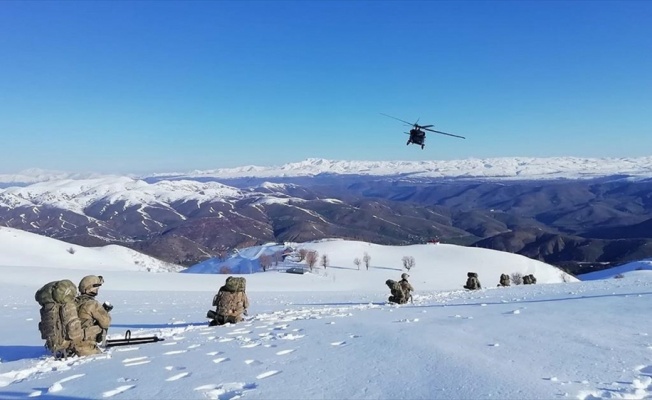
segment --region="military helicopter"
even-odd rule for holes
[[[383,113],[380,114],[395,119],[404,123],[412,127],[409,132],[404,132],[410,135],[406,145],[413,143],[414,144],[420,145],[422,149],[425,147],[425,136],[427,131],[438,133],[444,135],[465,139],[465,137],[431,129],[430,128],[434,125],[419,125],[418,122],[412,123],[403,120]]]

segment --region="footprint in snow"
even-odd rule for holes
[[[233,338],[222,338],[217,341],[219,342],[227,342],[232,341],[235,339]]]
[[[222,353],[218,351],[214,351],[206,353],[206,354],[210,356],[214,356]]]
[[[146,364],[151,362],[152,361],[147,359],[149,358],[145,356],[141,357],[129,358],[123,360],[122,362],[126,368],[127,367],[141,365]]]
[[[113,397],[114,396],[122,393],[131,389],[135,387],[137,385],[122,385],[124,386],[120,386],[115,389],[103,392],[102,395],[103,398]]]
[[[201,344],[194,344],[189,346],[186,348],[191,349],[196,348],[201,346]]]
[[[282,372],[281,371],[275,370],[271,370],[256,376],[256,379],[264,379],[278,374]]]
[[[168,346],[175,345],[178,343],[175,341],[171,341],[173,342],[167,342],[162,344],[162,346]]]
[[[189,372],[183,372],[178,374],[177,374],[170,377],[165,380],[169,382],[171,381],[174,381],[187,377],[191,375]]]
[[[249,343],[251,344],[246,344],[240,347],[243,348],[251,348],[256,347],[260,345],[260,343]]]
[[[228,361],[231,359],[227,357],[223,357],[221,358],[217,358],[212,361],[215,363],[221,363],[227,361]]]
[[[245,392],[255,389],[257,385],[254,383],[246,383],[235,382],[231,383],[223,383],[216,385],[205,385],[194,388],[195,391],[203,391],[206,398],[214,400],[233,400],[241,398]]]
[[[295,349],[290,349],[286,350],[283,350],[276,353],[276,355],[284,355],[289,354],[295,351]]]
[[[186,350],[175,350],[173,351],[169,351],[162,354],[164,355],[174,355],[184,353],[188,351]]]
[[[85,375],[86,374],[76,374],[78,375],[73,375],[62,379],[55,382],[48,388],[47,392],[50,393],[55,393],[60,391],[64,389],[62,383],[79,378]]]
[[[245,364],[250,365],[259,365],[263,364],[263,363],[257,360],[255,360],[249,359],[251,360],[244,360]]]
[[[333,346],[337,346],[335,347],[346,345],[346,341],[340,341],[336,342],[332,342],[331,345]]]

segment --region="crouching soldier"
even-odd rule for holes
[[[502,287],[510,286],[511,282],[509,275],[505,274],[501,274],[499,284],[498,286],[504,286]]]
[[[523,278],[523,284],[536,284],[536,279],[533,274],[528,274],[530,275],[525,275]]]
[[[477,273],[472,272],[468,272],[467,275],[468,279],[467,280],[466,285],[462,286],[466,289],[471,290],[477,290],[481,289],[481,285],[479,281]]]
[[[214,297],[213,302],[213,306],[217,306],[215,311],[209,310],[207,317],[212,319],[208,326],[222,325],[228,323],[234,324],[243,320],[243,315],[247,316],[247,310],[249,307],[249,302],[246,293],[246,281],[244,277],[231,277],[226,278],[226,284],[220,288],[218,292]]]
[[[113,307],[108,303],[100,304],[96,299],[100,286],[104,283],[103,276],[90,275],[83,278],[80,282],[78,287],[80,294],[76,300],[78,314],[83,332],[83,337],[81,341],[75,344],[75,353],[79,356],[83,356],[101,353],[97,343],[103,341],[109,328],[111,321],[111,317],[109,312]]]

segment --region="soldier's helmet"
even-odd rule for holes
[[[410,276],[406,273],[403,273],[401,276],[402,279],[406,279]]]
[[[78,288],[81,294],[87,294],[96,295],[100,286],[105,282],[102,276],[90,275],[84,277],[80,282]]]

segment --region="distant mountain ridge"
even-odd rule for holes
[[[167,172],[142,175],[126,174],[130,177],[152,181],[175,179],[215,179],[314,177],[320,175],[340,175],[393,176],[407,178],[506,179],[576,179],[612,176],[624,176],[644,178],[652,178],[652,156],[634,158],[602,158],[556,157],[543,158],[527,157],[510,157],[475,159],[418,161],[352,161],[311,158],[298,162],[289,163],[278,166],[257,166],[253,165],[186,172]],[[70,173],[37,169],[31,169],[12,174],[0,174],[0,188],[13,183],[22,185],[54,180],[100,178],[108,175]]]
[[[438,236],[443,242],[491,248],[519,254],[558,265],[570,263],[618,263],[652,256],[652,178],[648,178],[652,157],[634,159],[535,159],[529,164],[523,158],[495,159],[490,166],[486,161],[471,174],[473,168],[457,171],[458,178],[453,178],[451,163],[444,174],[441,165],[436,177],[427,177],[424,171],[440,162],[336,162],[314,159],[283,166],[282,171],[255,167],[183,174],[152,175],[139,178],[116,175],[58,179],[59,174],[29,185],[0,188],[0,225],[17,228],[85,246],[123,245],[172,263],[190,265],[234,249],[270,242],[300,242],[334,237],[390,245],[419,244]],[[507,171],[516,168],[517,175],[499,177],[486,172]],[[37,176],[45,179],[49,175],[38,170]]]

